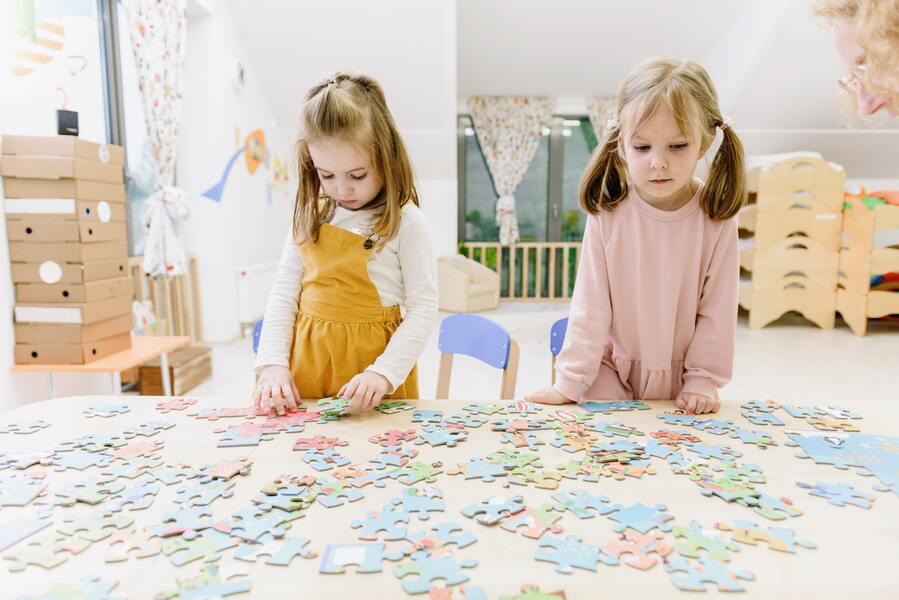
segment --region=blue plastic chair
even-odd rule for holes
[[[455,354],[467,355],[503,371],[500,398],[514,400],[519,358],[519,347],[506,329],[484,317],[471,314],[457,314],[445,318],[441,323],[438,341],[438,348],[441,353],[440,369],[438,377],[436,399],[448,399],[453,359]]]
[[[557,320],[551,327],[550,349],[552,356],[551,380],[554,385],[556,376],[555,369],[556,359],[561,351],[567,331],[568,321],[568,317]]]
[[[252,342],[253,352],[257,353],[263,324],[263,320],[258,320],[254,326],[253,333]]]

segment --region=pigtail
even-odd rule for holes
[[[578,195],[580,207],[589,214],[596,214],[603,210],[611,211],[628,196],[626,166],[619,152],[620,128],[615,127],[605,136],[602,143],[596,148],[581,179]]]
[[[722,126],[723,140],[713,160],[707,180],[701,194],[700,203],[705,213],[714,221],[724,221],[736,215],[744,204],[747,196],[747,184],[745,170],[743,145],[731,126]],[[723,120],[718,126],[724,125]]]

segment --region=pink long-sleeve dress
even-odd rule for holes
[[[632,186],[628,197],[613,210],[588,217],[564,345],[556,361],[556,391],[577,402],[592,400],[674,399],[682,390],[717,398],[717,390],[731,378],[737,315],[739,276],[737,218],[713,222],[700,207],[699,198],[702,186],[686,204],[674,211],[661,210],[641,199]]]

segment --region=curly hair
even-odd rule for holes
[[[873,92],[886,97],[899,106],[899,0],[814,0],[813,5],[813,15],[829,19],[844,19],[852,23],[856,41],[863,50],[867,73],[864,85]]]

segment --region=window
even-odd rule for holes
[[[499,229],[495,221],[495,204],[497,197],[487,165],[469,116],[464,115],[459,117],[460,139],[464,163],[461,167],[460,180],[464,189],[463,218],[459,220],[462,230],[459,236],[460,241],[494,241],[498,239]],[[542,138],[536,154],[515,193],[521,241],[545,241],[547,233],[546,226],[549,168],[549,129]]]
[[[128,23],[122,0],[97,0],[103,16],[104,61],[106,65],[106,92],[109,117],[110,141],[123,146],[126,150],[125,177],[127,200],[126,216],[128,225],[130,256],[143,255],[145,238],[141,215],[144,203],[155,188],[157,178],[156,169],[147,131],[142,96],[138,84]]]
[[[579,208],[577,196],[580,177],[597,142],[588,118],[584,116],[556,116],[544,131],[536,153],[521,183],[515,193],[521,242],[562,241],[578,241],[582,239],[586,218]],[[498,228],[495,223],[495,211],[496,193],[470,117],[466,115],[459,115],[460,242],[498,241]]]

